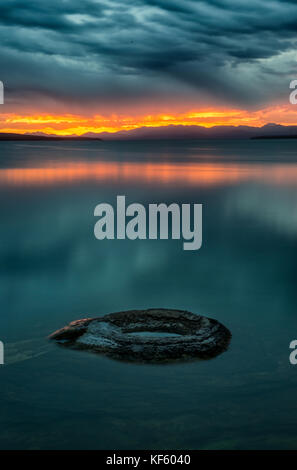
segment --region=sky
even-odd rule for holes
[[[161,126],[171,124],[195,124],[210,127],[214,125],[244,125],[261,126],[267,123],[297,124],[297,108],[289,103],[289,82],[297,77],[296,59],[297,27],[297,1],[248,0],[126,0],[7,0],[0,3],[0,80],[4,83],[5,104],[0,106],[0,132],[41,132],[65,135],[107,131],[112,132],[144,126]]]

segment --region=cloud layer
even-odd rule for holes
[[[196,106],[222,104],[247,107],[260,106],[288,99],[289,82],[296,74],[296,54],[297,5],[294,1],[232,0],[211,0],[207,1],[187,0],[130,0],[129,3],[116,0],[50,0],[9,0],[0,4],[0,43],[1,79],[6,85],[8,105],[14,108],[24,106],[65,107],[82,110],[99,109],[103,113],[135,106],[146,106],[148,110],[174,105],[181,108],[189,103]]]

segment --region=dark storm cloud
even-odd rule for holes
[[[121,101],[150,97],[183,97],[198,101],[205,98],[235,103],[259,103],[288,94],[288,82],[295,65],[297,18],[297,5],[294,1],[232,0],[131,0],[127,2],[116,0],[50,0],[9,0],[0,4],[0,40],[1,78],[6,84],[11,101],[28,97],[44,96],[53,99],[103,101]]]

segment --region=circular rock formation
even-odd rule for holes
[[[158,363],[162,362],[179,361],[194,359],[206,359],[213,358],[227,349],[232,335],[229,330],[216,320],[181,310],[157,309],[149,309],[147,310],[134,310],[108,314],[103,317],[83,319],[72,322],[67,326],[51,334],[49,338],[63,346],[81,350],[88,350],[96,353],[100,353],[115,359],[138,362]]]

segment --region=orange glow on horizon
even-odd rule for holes
[[[16,113],[4,113],[0,115],[0,132],[24,134],[38,132],[62,136],[75,135],[79,136],[89,132],[96,133],[107,132],[111,133],[145,127],[161,127],[171,125],[181,125],[186,126],[195,125],[209,128],[215,126],[236,126],[243,125],[260,127],[270,122],[285,125],[297,125],[297,114],[295,108],[289,105],[277,105],[255,111],[250,111],[238,109],[207,108],[192,110],[182,113],[174,111],[155,114],[137,115],[119,115],[113,114],[108,116],[96,114],[92,116],[86,116],[75,114],[61,114],[29,113],[20,114]]]
[[[181,163],[150,163],[88,162],[60,162],[58,166],[50,167],[18,168],[10,168],[0,169],[0,184],[12,187],[52,186],[62,184],[69,184],[85,182],[131,182],[143,184],[184,185],[216,186],[223,184],[236,184],[247,181],[255,181],[283,185],[297,185],[297,168],[289,164],[260,165],[236,164],[227,163],[223,164],[217,163],[210,164],[206,163],[185,164]]]

